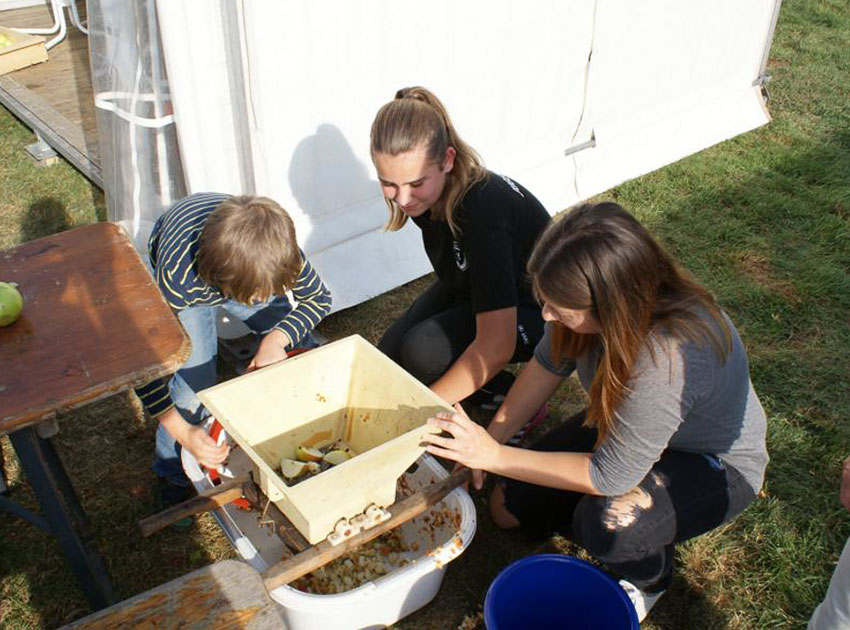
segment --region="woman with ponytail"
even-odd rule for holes
[[[746,352],[734,326],[711,295],[673,262],[644,227],[616,203],[598,203],[575,207],[545,231],[528,262],[528,270],[546,322],[545,335],[486,430],[459,413],[429,421],[452,436],[430,435],[428,451],[473,468],[474,485],[480,488],[485,470],[507,478],[490,494],[490,513],[498,526],[505,528],[521,527],[538,536],[559,532],[576,542],[618,575],[642,619],[672,581],[675,544],[708,531],[733,518],[754,499],[762,485],[767,460],[765,415],[750,382]],[[528,450],[505,446],[506,440],[574,370],[589,399],[587,410],[556,428]]]
[[[400,230],[410,218],[421,229],[425,249],[438,278],[384,334],[378,347],[452,405],[466,399],[496,408],[513,382],[512,374],[503,370],[509,362],[528,361],[543,332],[543,322],[524,269],[536,239],[550,221],[550,215],[528,190],[506,177],[487,171],[477,153],[460,138],[440,100],[423,87],[402,88],[394,99],[379,109],[371,129],[371,153],[390,214],[387,230]],[[544,414],[543,407],[533,420],[538,423]]]

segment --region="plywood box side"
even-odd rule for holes
[[[348,427],[346,431],[347,443],[358,453],[364,453],[370,451],[399,436],[424,426],[428,418],[447,408],[435,405],[425,406],[413,406],[401,405],[396,407],[379,409],[373,408],[352,409],[348,411]]]
[[[425,451],[424,435],[439,431],[429,425],[423,425],[374,448],[367,452],[362,458],[366,467],[376,472],[365,479],[377,485],[388,479],[392,479],[392,484],[386,484],[394,489],[396,481],[410,465],[414,463]],[[383,508],[393,503],[395,497],[391,497],[388,503],[381,504]],[[351,461],[357,461],[360,456]]]
[[[367,345],[359,348],[355,363],[359,367],[352,375],[348,402],[353,425],[350,431],[352,437],[351,446],[360,453],[380,444],[393,435],[399,435],[425,423],[426,419],[441,410],[451,410],[450,406],[438,396],[374,347]]]
[[[288,489],[287,494],[308,524],[308,529],[301,532],[312,543],[322,540],[330,533],[340,518],[351,518],[361,513],[370,505],[389,508],[395,501],[397,479],[423,454],[422,435],[428,430],[423,428],[409,433]]]
[[[395,362],[371,345],[365,343],[358,348],[355,362],[359,368],[351,377],[351,392],[348,402],[349,407],[372,406],[375,401],[362,397],[362,392],[369,392],[381,402],[392,402],[393,407],[401,403],[438,405],[450,408],[447,402],[434,393],[431,389],[407,372]]]
[[[341,413],[345,406],[347,384],[339,373],[322,370],[313,361],[293,367],[284,362],[234,379],[200,392],[198,397],[209,409],[216,408],[219,420],[226,426],[239,427],[239,432],[247,438],[250,443],[260,443],[282,433],[296,428],[310,418],[319,418],[335,413]]]
[[[262,481],[260,485],[277,506],[312,544],[327,538],[341,518],[349,519],[362,513],[370,505],[388,507],[395,502],[396,480],[417,460],[424,450],[421,446],[423,433],[429,429],[422,428],[401,436],[382,446],[292,486],[288,486],[278,475],[270,476],[261,465]]]
[[[249,444],[256,453],[273,468],[277,468],[281,458],[296,459],[296,449],[300,446],[313,446],[342,438],[345,426],[345,416],[344,411],[338,410],[287,431],[274,436],[263,442]]]
[[[307,537],[324,538],[340,518],[350,518],[359,514],[372,503],[385,508],[394,502],[396,482],[403,472],[424,452],[423,435],[433,429],[423,426],[389,441],[348,461],[301,482],[290,486],[274,471],[263,465],[258,466],[263,482],[260,487],[267,488],[267,496],[276,502],[282,499],[291,502],[309,525],[309,530],[301,532]],[[283,512],[284,505],[278,505]]]

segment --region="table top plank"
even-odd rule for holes
[[[0,281],[16,282],[25,302],[21,318],[0,330],[0,434],[31,424],[53,412],[78,406],[171,373],[185,361],[191,348],[187,337],[122,228],[113,223],[101,222],[46,237],[0,252]]]
[[[285,627],[276,605],[269,596],[258,573],[245,563],[235,560],[224,560],[198,570],[65,626],[61,630],[77,630],[148,629],[152,628],[173,629],[197,628],[204,630],[247,630]]]

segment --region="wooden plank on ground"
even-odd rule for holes
[[[45,39],[42,37],[19,32],[9,28],[0,27],[0,74],[4,74],[48,60],[48,55],[44,45]]]
[[[237,560],[223,560],[145,592],[65,626],[60,630],[137,630],[154,628],[168,630],[195,628],[207,630],[256,630],[285,627],[277,606],[271,599],[265,589],[260,575],[249,565]]]
[[[38,133],[59,153],[99,187],[103,188],[101,171],[97,121],[88,52],[88,38],[69,23],[66,38],[48,52],[49,58],[47,62],[27,67],[0,77],[0,102],[25,124]],[[49,27],[52,23],[51,13],[46,5],[4,11],[0,14],[3,25],[18,28],[30,28]],[[77,3],[80,10],[84,10],[84,3]]]
[[[0,77],[0,102],[30,128],[39,133],[46,142],[79,170],[98,187],[103,188],[101,167],[93,161],[88,139],[80,126],[74,124],[59,112],[40,96],[20,84],[13,74]]]

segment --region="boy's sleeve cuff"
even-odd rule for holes
[[[301,340],[302,336],[296,328],[290,323],[286,321],[281,321],[275,328],[285,333],[290,341],[290,350],[294,348]]]
[[[153,419],[158,421],[161,417],[163,415],[170,410],[176,406],[172,403],[165,408],[154,413],[153,411],[149,410],[150,415]]]

